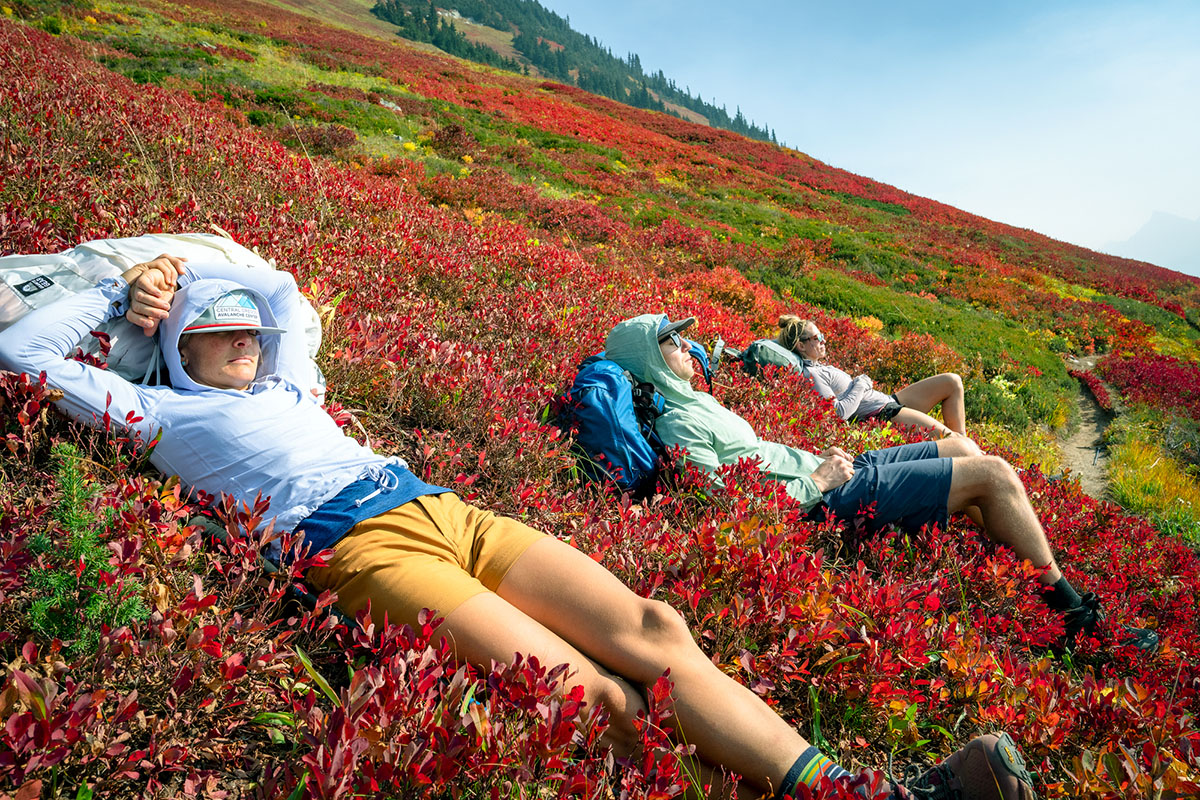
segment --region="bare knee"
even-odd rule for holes
[[[981,456],[980,460],[984,463],[990,482],[997,492],[1010,493],[1023,493],[1024,489],[1013,467],[1004,459],[998,456]]]
[[[1009,500],[1018,493],[1023,493],[1023,487],[1013,468],[1004,459],[997,456],[983,456],[955,459],[950,500],[952,510],[961,510],[972,505],[988,505],[997,500]]]
[[[983,457],[983,452],[977,443],[971,438],[961,437],[955,437],[954,441],[958,442],[958,446],[961,448],[963,456],[972,457]]]
[[[665,602],[653,600],[644,600],[642,604],[640,632],[646,643],[664,649],[676,650],[680,648],[693,649],[695,645],[687,625],[678,612]]]
[[[594,685],[585,687],[587,698],[590,704],[604,708],[609,717],[609,724],[603,738],[614,750],[618,757],[630,754],[638,743],[640,735],[632,723],[639,713],[647,710],[642,694],[629,683],[618,676],[599,670],[598,674],[599,678]]]
[[[685,622],[673,608],[663,602],[639,598],[634,616],[616,632],[615,648],[626,655],[626,661],[620,668],[620,674],[635,682],[645,684],[653,682],[668,669],[674,671],[693,663],[697,658],[707,660],[696,645]]]
[[[608,709],[611,720],[608,738],[618,753],[628,752],[638,740],[632,721],[639,710],[644,710],[645,703],[639,687],[651,684],[669,669],[674,673],[680,668],[687,669],[699,657],[707,668],[712,666],[697,647],[684,620],[670,605],[660,601],[639,598],[636,621],[620,634],[625,638],[624,647],[638,663],[622,667],[622,675],[614,674],[597,665],[597,673],[600,677],[594,690],[588,689],[588,696]]]
[[[964,390],[961,377],[956,373],[941,373],[930,380],[936,381],[936,387],[935,391],[936,401],[943,403],[962,398]]]
[[[956,457],[976,458],[983,455],[982,450],[974,440],[964,436],[953,436],[939,440],[937,444],[938,448],[938,455],[942,457]]]

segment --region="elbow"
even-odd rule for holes
[[[35,379],[43,372],[52,372],[57,364],[63,364],[67,354],[59,354],[46,347],[44,342],[29,339],[29,331],[22,329],[18,330],[19,323],[0,335],[0,368],[15,373],[25,373]]]
[[[290,303],[298,303],[301,296],[296,278],[289,272],[282,270],[277,270],[274,274],[279,282],[277,288],[278,296]]]
[[[272,272],[271,275],[277,282],[276,290],[288,296],[299,294],[298,282],[293,274],[285,270],[280,269]]]
[[[0,334],[0,369],[16,372],[29,372],[30,368],[22,362],[28,360],[21,357],[21,348],[15,337],[7,337]]]

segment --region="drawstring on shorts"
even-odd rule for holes
[[[374,480],[378,486],[374,491],[355,501],[356,507],[360,507],[364,504],[385,491],[391,491],[399,487],[399,477],[387,469],[390,466],[398,466],[407,469],[407,462],[402,459],[394,457],[385,462],[369,464],[363,472],[359,480]]]

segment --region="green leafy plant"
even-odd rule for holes
[[[110,507],[98,512],[93,509],[92,492],[81,467],[81,456],[77,447],[68,443],[58,443],[51,448],[59,494],[52,514],[59,530],[39,533],[30,540],[30,549],[38,558],[38,565],[30,570],[29,583],[40,595],[28,609],[29,626],[35,634],[67,643],[66,651],[72,658],[88,654],[98,645],[102,624],[114,629],[146,617],[149,611],[140,598],[141,584],[127,579],[117,586],[105,580],[110,553],[104,537],[116,511]]]

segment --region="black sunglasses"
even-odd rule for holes
[[[678,332],[673,331],[665,336],[661,337],[658,341],[660,345],[669,340],[676,348],[682,348],[682,339]]]

